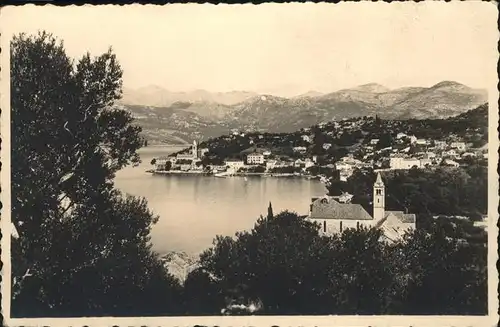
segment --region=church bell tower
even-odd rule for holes
[[[378,173],[376,180],[373,187],[373,217],[376,222],[384,218],[385,214],[385,186],[382,180],[380,173]]]
[[[192,154],[194,159],[198,159],[198,154],[197,141],[195,140],[193,141],[192,150]]]

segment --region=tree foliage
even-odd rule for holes
[[[292,314],[412,314],[484,314],[486,310],[486,243],[464,243],[460,241],[464,236],[459,229],[453,229],[453,233],[444,233],[441,226],[435,225],[432,230],[419,230],[408,233],[402,241],[391,244],[384,243],[381,238],[382,232],[377,229],[346,229],[341,235],[323,236],[318,235],[319,226],[285,210],[270,220],[261,217],[250,232],[237,233],[236,237],[217,237],[214,241],[214,246],[202,254],[200,268],[189,275],[190,289],[196,285],[208,305],[204,306],[197,302],[186,308],[190,312],[200,312],[200,306],[204,308],[203,314],[219,314],[221,309],[233,306],[249,307],[253,303],[258,309],[257,314],[287,315]]]
[[[475,164],[464,168],[440,167],[436,169],[419,169],[401,170],[385,172],[383,176],[386,189],[386,210],[398,210],[417,214],[417,216],[452,215],[468,216],[475,221],[487,212],[487,166],[480,164]],[[373,170],[362,170],[356,169],[345,183],[332,179],[328,186],[329,194],[338,196],[339,190],[345,191],[354,195],[352,201],[361,204],[370,213],[374,181],[376,176]]]
[[[165,300],[161,310],[169,310],[170,290],[175,290],[176,284],[165,272],[149,245],[149,230],[157,218],[148,211],[145,200],[123,197],[113,189],[113,175],[126,165],[140,163],[136,150],[144,143],[139,136],[140,128],[133,125],[130,113],[112,108],[113,102],[121,97],[122,71],[111,50],[93,59],[88,53],[75,63],[66,55],[63,44],[49,34],[42,32],[35,36],[18,35],[11,43],[11,100],[12,220],[21,236],[12,242],[13,316],[60,315],[71,316],[94,315],[133,315],[139,312],[158,313],[158,303],[145,298],[156,294]]]

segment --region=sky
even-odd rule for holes
[[[188,91],[199,89],[222,92],[236,90],[243,90],[287,96],[300,94],[309,91],[330,92],[367,83],[379,83],[390,88],[409,86],[430,86],[444,80],[453,80],[472,87],[483,88],[496,78],[497,11],[494,4],[483,2],[371,3],[307,4],[221,5],[199,4],[157,6],[151,5],[58,7],[29,5],[3,8],[0,14],[2,37],[24,32],[29,33],[45,30],[63,40],[68,54],[76,59],[88,51],[93,55],[99,55],[112,46],[124,71],[124,87],[137,88],[154,85],[173,91]]]

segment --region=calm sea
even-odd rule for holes
[[[296,178],[274,178],[250,177],[246,179],[242,177],[220,178],[208,176],[154,176],[144,171],[152,168],[150,163],[152,158],[168,154],[181,149],[172,147],[150,147],[139,150],[143,162],[137,167],[128,167],[117,173],[115,184],[122,192],[147,198],[150,209],[160,217],[152,232],[153,249],[161,253],[172,251],[184,251],[191,254],[195,254],[208,248],[216,235],[234,236],[235,232],[251,229],[260,215],[266,215],[269,202],[272,202],[274,213],[287,209],[302,214],[307,214],[311,196],[323,195],[326,190],[319,181]]]

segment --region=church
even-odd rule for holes
[[[317,222],[321,225],[321,233],[328,235],[340,233],[347,228],[358,228],[362,226],[369,228],[375,227],[379,228],[383,231],[385,239],[390,242],[399,240],[409,229],[415,229],[415,224],[416,218],[415,214],[408,214],[401,211],[385,211],[385,186],[382,180],[380,173],[378,173],[373,188],[373,211],[371,215],[359,204],[350,203],[350,197],[345,195],[337,196],[325,196],[312,199],[308,219],[312,221]]]

